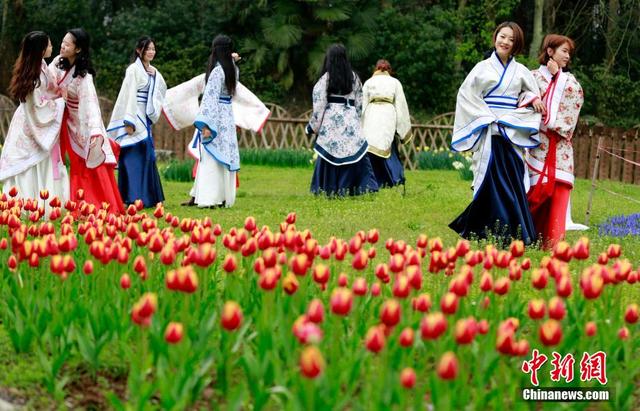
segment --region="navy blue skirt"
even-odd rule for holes
[[[393,187],[393,186],[405,183],[404,169],[399,157],[396,141],[391,144],[391,153],[389,158],[384,158],[371,153],[366,154],[370,160],[377,182],[380,187]]]
[[[138,199],[142,200],[144,207],[153,207],[159,202],[164,201],[164,195],[156,163],[153,141],[150,137],[143,140],[130,146],[121,147],[118,165],[118,185],[124,204],[130,204]]]
[[[375,192],[379,189],[369,158],[365,155],[362,159],[355,163],[338,166],[331,164],[319,156],[316,162],[311,183],[311,192],[315,194],[324,194],[332,196],[358,195],[370,192]]]
[[[521,240],[527,245],[536,241],[536,233],[534,224],[530,211],[523,181],[524,175],[524,169],[523,160],[518,156],[510,142],[501,136],[496,135],[492,137],[492,152],[486,175],[479,190],[470,205],[448,226],[465,238],[470,239],[484,239],[491,235],[502,247],[507,246],[512,238]]]

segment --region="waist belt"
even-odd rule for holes
[[[222,95],[220,96],[219,97],[219,102],[225,104],[231,104],[231,96],[226,96]]]
[[[393,99],[389,98],[381,97],[377,97],[372,99],[371,99],[370,103],[388,103],[392,104],[394,103]]]
[[[347,106],[350,106],[355,107],[355,100],[353,99],[348,99],[344,97],[334,96],[329,96],[328,99],[328,103],[343,104]]]

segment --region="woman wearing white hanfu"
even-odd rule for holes
[[[313,112],[306,129],[307,135],[316,134],[314,149],[318,156],[311,182],[311,192],[317,194],[338,195],[358,195],[368,192],[375,192],[379,189],[367,152],[368,144],[361,131],[362,93],[362,86],[358,77],[351,68],[345,47],[339,44],[334,44],[328,48],[323,65],[322,74],[313,89]]]
[[[235,93],[239,71],[233,60],[232,53],[233,44],[231,39],[224,35],[217,35],[213,41],[206,78],[206,84],[199,112],[195,120],[194,124],[198,131],[196,137],[200,160],[197,168],[195,182],[191,194],[197,207],[231,207],[235,203],[236,193],[236,173],[240,168],[240,162],[237,136],[231,102]]]
[[[544,106],[540,99],[537,85],[530,71],[524,66],[516,62],[514,56],[522,50],[524,40],[521,28],[514,22],[506,22],[499,25],[493,35],[495,49],[489,58],[477,64],[465,79],[458,92],[452,142],[453,151],[474,151],[474,200],[449,226],[463,237],[481,239],[491,235],[503,245],[512,239],[520,239],[526,244],[534,243],[537,237],[527,200],[529,177],[524,158],[524,149],[537,147],[540,143],[537,135]]]
[[[391,76],[391,64],[386,60],[382,59],[377,62],[373,75],[363,84],[363,105],[362,132],[368,143],[368,155],[379,187],[391,187],[405,182],[403,166],[399,158],[396,137],[405,144],[410,140],[411,121],[405,96],[400,81]]]
[[[154,40],[146,36],[138,40],[133,56],[133,62],[128,68],[107,129],[110,137],[121,146],[119,160],[118,185],[123,201],[127,204],[131,204],[136,200],[141,199],[145,207],[152,207],[165,199],[157,167],[151,126],[159,120],[166,91],[166,84],[160,72],[150,64],[156,53]]]
[[[44,32],[34,31],[26,35],[22,41],[20,53],[15,65],[9,89],[10,94],[20,102],[11,122],[0,159],[0,180],[3,184],[3,192],[8,193],[12,187],[17,187],[18,197],[36,199],[46,211],[50,206],[40,196],[40,190],[48,190],[50,198],[56,197],[65,202],[69,197],[69,178],[61,157],[59,141],[59,136],[64,110],[64,101],[56,93],[55,79],[43,59],[51,56],[52,46],[49,37]]]
[[[168,90],[163,108],[163,113],[170,126],[175,130],[180,130],[193,124],[200,110],[199,97],[204,93],[206,72]],[[261,132],[271,113],[262,101],[241,83],[237,81],[234,95],[230,102],[235,126],[244,129],[257,133]],[[196,130],[188,148],[188,152],[196,161],[193,174],[195,178],[201,157],[200,142],[200,130]],[[181,204],[189,207],[195,205],[195,197],[187,201]],[[241,58],[235,53],[231,53],[235,62]]]

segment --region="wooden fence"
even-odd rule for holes
[[[597,150],[599,137],[603,136],[603,147],[609,151],[635,163],[640,163],[640,127],[629,130],[605,127],[600,125],[590,126],[581,121],[574,135],[575,175],[579,178],[591,178]],[[243,148],[285,149],[311,149],[312,141],[303,131],[310,115],[309,111],[295,117],[278,105],[267,104],[273,113],[260,134],[242,130],[238,132],[239,145]],[[432,150],[442,147],[448,147],[453,126],[453,113],[445,113],[435,117],[425,124],[412,124],[412,134],[413,138],[409,144],[400,146],[400,155],[407,169],[416,169],[418,164],[418,155],[426,147]],[[190,127],[181,131],[173,131],[164,119],[154,126],[155,149],[172,151],[178,159],[184,159],[187,155],[187,146],[193,135],[194,129]],[[627,183],[640,184],[640,167],[634,164],[614,156],[602,153],[597,179],[608,179]],[[15,106],[9,98],[0,95],[0,141],[3,143]],[[101,98],[100,102],[105,123],[108,122],[112,107],[112,102]]]

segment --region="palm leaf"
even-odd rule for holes
[[[278,48],[288,48],[294,46],[300,41],[303,32],[300,26],[293,24],[287,23],[285,18],[278,16],[271,18],[265,18],[261,20],[262,33],[266,42]]]

